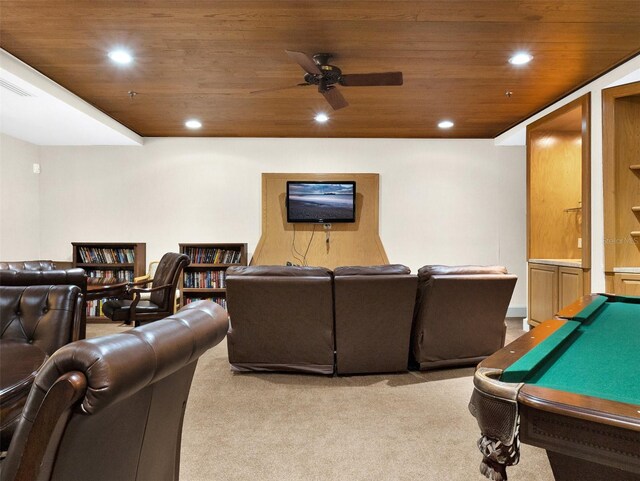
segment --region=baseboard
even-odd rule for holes
[[[526,317],[527,315],[527,310],[525,306],[520,306],[522,307],[509,307],[507,311],[507,317]]]

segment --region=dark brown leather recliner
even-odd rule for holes
[[[182,271],[190,262],[188,255],[170,252],[163,255],[158,265],[153,279],[148,279],[135,283],[130,283],[127,288],[127,292],[130,299],[114,299],[106,301],[102,308],[103,314],[111,320],[132,323],[137,326],[145,322],[155,321],[171,315],[174,309],[176,289]],[[150,293],[150,300],[141,300],[141,293]],[[147,284],[151,282],[151,288],[142,288],[138,286]]]
[[[108,481],[177,481],[179,477],[180,448],[183,417],[193,375],[198,358],[224,338],[229,326],[225,310],[208,300],[190,304],[171,317],[142,327],[117,334],[75,342],[59,350],[50,358],[37,376],[6,458],[0,465],[2,481],[58,481],[75,480]]]
[[[53,261],[45,260],[29,261],[0,262],[0,286],[20,286],[43,285],[74,285],[79,287],[83,295],[83,302],[86,301],[87,285],[87,277],[85,271],[80,268],[74,268],[64,269],[58,268]],[[83,303],[82,310],[82,316],[78,336],[72,340],[82,339],[86,337],[86,317]]]
[[[227,338],[229,361],[233,369],[239,371],[293,371],[332,375],[334,366],[333,301],[331,270],[316,267],[250,266],[246,267],[232,267],[227,270],[226,282],[227,288],[227,305],[230,317],[230,330]]]
[[[338,374],[377,373],[406,371],[408,366],[409,345],[413,312],[416,292],[417,277],[410,274],[410,269],[402,265],[383,265],[366,267],[339,267],[334,270],[335,321],[336,339],[336,366]]]
[[[80,289],[76,286],[65,285],[45,286],[22,286],[0,286],[0,349],[6,349],[3,355],[3,362],[16,362],[16,369],[30,369],[23,374],[30,375],[34,366],[25,366],[20,364],[25,351],[39,348],[43,357],[52,355],[58,348],[78,339],[84,303]],[[30,382],[24,382],[22,373],[14,373],[21,384],[12,386],[11,395],[3,395],[0,410],[0,450],[5,450],[11,440],[30,389]],[[9,353],[16,358],[8,359],[5,355]],[[11,351],[7,346],[11,342]]]
[[[506,333],[505,317],[517,279],[516,275],[508,275],[505,266],[450,266],[432,265],[421,268],[418,273],[418,286],[411,339],[412,366],[423,369],[476,364],[499,349],[503,347]]]

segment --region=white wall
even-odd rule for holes
[[[504,264],[520,278],[511,306],[525,306],[525,151],[523,147],[496,147],[492,140],[288,139],[159,138],[146,140],[142,147],[41,147],[41,250],[44,257],[60,260],[71,259],[71,241],[138,241],[147,243],[147,260],[158,259],[165,251],[176,250],[179,242],[248,242],[250,252],[254,250],[260,236],[261,216],[261,173],[266,172],[371,172],[380,174],[380,234],[390,261],[406,264],[414,270],[428,263],[461,264]]]
[[[36,259],[40,258],[39,188],[39,176],[33,173],[33,164],[39,162],[38,147],[29,143],[14,138],[4,134],[0,134],[0,260],[15,260]]]

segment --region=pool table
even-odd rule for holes
[[[546,321],[480,363],[474,375],[474,390],[469,407],[478,422],[482,436],[477,443],[482,453],[481,473],[496,480],[506,479],[506,467],[518,463],[520,441],[546,449],[555,479],[559,481],[640,481],[640,298],[593,294],[585,297],[559,312],[554,320]]]

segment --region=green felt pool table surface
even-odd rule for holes
[[[522,382],[532,385],[632,404],[640,404],[640,297],[610,297],[598,296],[589,306],[574,315],[559,329],[504,371],[501,380],[505,382]]]

